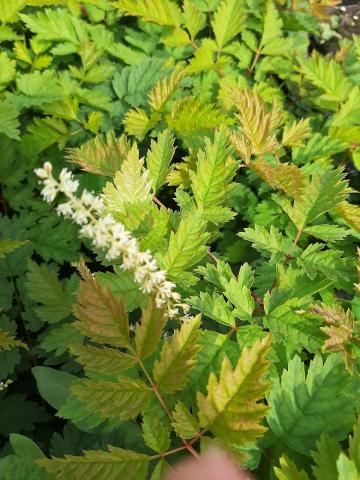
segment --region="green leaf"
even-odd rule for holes
[[[282,37],[282,21],[276,8],[272,0],[267,0],[266,5],[266,9],[264,18],[263,31],[260,43],[259,49],[263,54],[268,55],[278,55],[284,53],[288,51],[289,47],[288,43]]]
[[[263,379],[269,364],[265,357],[269,354],[271,337],[269,335],[262,340],[257,341],[251,349],[244,349],[234,369],[226,356],[222,363],[219,379],[214,373],[210,373],[206,396],[199,392],[197,396],[198,413],[201,427],[212,432],[218,439],[228,443],[235,443],[238,447],[254,441],[267,430],[259,423],[265,415],[267,407],[261,402],[269,385]]]
[[[359,473],[356,467],[356,466],[355,462],[351,461],[344,453],[341,453],[337,461],[337,468],[339,476],[338,475],[338,480],[358,480],[359,478]]]
[[[240,269],[238,278],[232,277],[229,281],[223,280],[224,292],[225,295],[235,307],[234,314],[238,318],[250,320],[254,309],[254,300],[252,296],[250,288],[253,282],[253,273],[248,264],[243,264]]]
[[[107,347],[100,348],[88,345],[72,344],[70,348],[71,353],[76,356],[79,363],[84,366],[85,370],[88,372],[96,373],[101,375],[118,376],[120,375],[122,371],[133,367],[136,363],[136,358],[132,355]]]
[[[41,348],[48,352],[52,352],[55,357],[61,357],[66,351],[68,354],[69,344],[72,342],[83,342],[83,337],[79,331],[75,327],[73,323],[65,323],[47,329],[45,334],[40,343]]]
[[[147,21],[162,25],[174,27],[178,27],[181,19],[181,14],[180,10],[176,4],[169,0],[118,0],[113,4],[116,6],[127,15],[137,16]]]
[[[285,201],[279,202],[281,206],[295,225],[300,230],[304,229],[307,224],[312,223],[324,214],[335,209],[344,202],[352,190],[348,187],[348,183],[345,179],[344,173],[339,169],[333,169],[325,170],[323,169],[315,172],[312,176],[311,180],[304,190],[303,194],[300,198],[296,199],[293,205]]]
[[[35,424],[47,422],[51,417],[36,403],[26,398],[26,396],[21,394],[15,393],[16,394],[9,395],[0,399],[0,435],[7,437],[12,433],[25,432],[32,432],[35,428]]]
[[[139,359],[143,360],[152,354],[156,349],[159,343],[168,317],[165,310],[157,307],[154,299],[150,298],[145,309],[143,310],[140,322],[136,324],[135,331],[135,337],[136,353]]]
[[[74,282],[67,283],[66,287],[58,278],[55,272],[48,269],[45,264],[38,265],[29,259],[26,280],[26,285],[30,298],[34,301],[43,305],[35,307],[36,314],[43,322],[55,323],[69,316],[72,310],[72,306],[74,299],[73,294]]]
[[[124,100],[133,107],[143,106],[147,104],[148,96],[150,89],[154,86],[156,82],[164,77],[169,73],[169,69],[162,68],[164,62],[156,58],[149,58],[143,62],[136,65],[123,68],[120,73],[114,74],[113,87],[116,94],[120,99]]]
[[[307,474],[304,470],[299,470],[294,462],[283,455],[280,459],[280,467],[274,467],[274,471],[277,479],[282,480],[309,480],[309,476]]]
[[[110,289],[102,286],[92,275],[82,261],[79,268],[82,278],[73,311],[78,320],[76,325],[83,334],[98,342],[121,347],[126,347],[130,345],[130,338],[128,320],[122,299],[114,296]]]
[[[220,129],[215,134],[213,143],[206,137],[204,151],[199,151],[196,167],[196,172],[190,172],[190,177],[192,184],[192,188],[196,202],[199,208],[207,209],[216,206],[224,206],[228,204],[230,198],[234,191],[236,184],[231,182],[237,170],[238,164],[231,156],[232,149],[229,145],[228,138],[224,129]]]
[[[245,18],[244,11],[245,7],[244,3],[238,0],[222,0],[213,17],[212,26],[219,51],[231,40],[241,32],[245,24]]]
[[[229,123],[228,119],[225,117],[215,105],[205,102],[202,98],[187,97],[186,98],[174,101],[172,105],[170,113],[165,117],[170,128],[174,129],[180,137],[190,137],[195,134],[201,134],[205,135],[208,131],[225,124],[225,125]]]
[[[206,243],[210,235],[205,232],[206,227],[206,223],[201,212],[194,212],[183,217],[176,232],[171,233],[168,249],[162,260],[162,265],[166,270],[169,277],[174,279],[181,278],[181,273],[199,262],[206,254],[207,250]]]
[[[149,172],[143,168],[144,160],[139,158],[139,152],[135,143],[128,154],[122,165],[121,169],[116,173],[112,182],[108,182],[104,188],[103,193],[105,203],[108,209],[113,213],[127,214],[127,208],[132,205],[148,203],[151,201],[150,194],[150,186],[148,180]]]
[[[219,323],[229,326],[233,326],[235,323],[234,313],[229,303],[227,303],[223,296],[215,292],[211,294],[208,292],[200,292],[198,297],[194,296],[187,299],[187,302],[194,308],[200,312],[204,315]]]
[[[126,311],[131,312],[140,306],[144,304],[144,299],[138,285],[134,280],[132,272],[125,271],[119,266],[114,266],[114,272],[97,272],[96,277],[100,282],[100,284],[105,286],[111,290],[114,295],[122,297],[124,300]]]
[[[327,434],[323,434],[320,438],[316,443],[316,451],[312,451],[312,457],[315,463],[315,464],[312,468],[316,480],[336,480],[338,479],[336,466],[336,462],[341,452],[340,445],[331,437]]]
[[[18,13],[24,8],[26,4],[26,0],[14,0],[10,3],[5,0],[0,0],[0,22],[3,24],[12,23],[16,21],[18,17]]]
[[[338,103],[346,100],[354,86],[344,73],[340,64],[333,59],[329,59],[314,52],[313,56],[308,59],[299,59],[301,70],[306,79],[321,90],[327,92],[321,96],[325,100]]]
[[[4,52],[0,52],[0,91],[4,89],[6,84],[9,83],[13,80],[15,76],[16,66],[16,62],[8,57],[7,53],[3,51]]]
[[[156,193],[164,184],[169,171],[170,164],[175,152],[174,143],[175,139],[170,130],[166,129],[158,135],[157,141],[152,140],[150,148],[147,155],[146,163],[150,178],[152,182],[152,188]]]
[[[67,159],[77,164],[84,170],[88,172],[100,175],[113,177],[116,172],[120,169],[131,148],[125,136],[121,135],[117,140],[113,131],[109,131],[106,136],[98,135],[79,147],[68,149]]]
[[[331,225],[323,224],[321,225],[317,225],[306,227],[304,230],[304,232],[314,237],[329,243],[340,241],[344,239],[349,234],[349,230],[348,230],[337,225]]]
[[[22,14],[20,16],[22,20],[31,32],[36,33],[38,39],[48,41],[61,41],[73,43],[75,45],[86,39],[86,34],[85,25],[81,23],[78,19],[65,9],[48,9],[40,10],[33,14],[26,15]],[[74,49],[70,52],[73,53]]]
[[[57,82],[56,76],[54,72],[50,70],[47,70],[43,72],[38,71],[27,74],[22,74],[17,80],[17,86],[18,90],[29,98],[26,102],[27,106],[34,105],[41,105],[45,103],[55,102],[64,98],[64,92],[60,85]]]
[[[174,70],[172,74],[161,79],[157,81],[157,82],[149,93],[148,100],[149,104],[155,111],[159,112],[163,111],[168,101],[173,95],[177,89],[181,81],[186,75],[186,70]]]
[[[19,128],[20,124],[18,118],[19,112],[12,105],[8,100],[0,100],[0,132],[13,139],[18,140],[20,139],[20,133]]]
[[[251,242],[253,247],[261,252],[269,252],[271,255],[271,263],[274,263],[282,259],[290,250],[292,243],[291,239],[283,236],[277,228],[271,225],[269,232],[263,226],[255,225],[254,228],[246,227],[243,232],[239,233],[239,236],[244,239]]]
[[[10,240],[0,240],[0,258],[4,258],[8,252],[9,253],[10,253],[26,244],[27,242],[28,241]]]
[[[142,428],[143,432],[143,437],[145,442],[147,446],[156,452],[163,453],[170,448],[170,429],[168,424],[159,418],[155,415],[151,414],[145,414],[143,418]]]
[[[190,411],[186,405],[181,402],[177,402],[174,411],[172,412],[173,418],[172,426],[178,435],[182,438],[186,439],[190,439],[196,436],[200,431],[200,427],[198,421],[195,417]]]
[[[45,366],[37,366],[32,368],[32,374],[34,375],[39,393],[51,406],[57,410],[59,410],[65,402],[70,393],[70,387],[75,380],[78,378],[66,372]]]
[[[29,438],[22,435],[12,433],[9,438],[11,446],[15,454],[16,455],[25,459],[34,460],[45,457],[42,451],[36,444],[36,443]]]
[[[349,441],[349,453],[350,459],[354,461],[358,470],[360,471],[360,421],[358,416],[357,422],[354,426],[353,430],[353,434],[350,436]]]
[[[281,380],[276,382],[269,397],[269,407],[268,422],[273,432],[294,450],[305,455],[310,455],[310,451],[314,449],[315,443],[323,433],[327,433],[337,440],[343,440],[346,436],[354,421],[354,402],[352,398],[351,376],[346,372],[342,358],[332,353],[323,364],[321,357],[317,356],[312,360],[306,378],[304,365],[297,355],[289,363],[288,369],[282,373]]]
[[[18,340],[7,332],[2,330],[0,330],[0,351],[5,351],[13,349],[13,348],[22,347],[26,349],[29,348],[22,341]]]
[[[300,255],[296,260],[299,267],[302,267],[306,274],[313,280],[319,273],[330,279],[335,281],[339,279],[339,275],[345,281],[349,280],[346,270],[350,266],[346,259],[342,257],[343,252],[334,249],[328,250],[324,250],[325,244],[313,243],[308,246]]]
[[[284,145],[293,147],[302,145],[304,140],[310,136],[311,136],[311,132],[310,128],[309,119],[302,119],[297,122],[295,121],[289,126],[285,126],[282,137],[282,144]]]
[[[198,9],[196,5],[190,0],[184,0],[183,7],[183,14],[186,28],[189,32],[192,40],[197,36],[197,35],[206,25],[206,15]]]
[[[86,408],[89,412],[99,414],[101,418],[105,420],[110,417],[115,417],[123,421],[135,418],[142,411],[146,408],[152,394],[152,389],[140,380],[124,377],[120,377],[116,383],[106,381],[85,379],[75,383],[71,387],[71,391],[75,396]]]
[[[83,478],[90,480],[99,480],[101,477],[108,480],[118,480],[122,478],[129,480],[145,480],[147,474],[149,461],[152,458],[147,455],[128,450],[124,450],[120,448],[109,445],[107,451],[85,451],[83,456],[66,455],[62,458],[45,459],[38,462],[40,465],[53,475],[55,480],[73,480]]]
[[[171,339],[165,341],[160,354],[160,358],[154,364],[153,374],[156,384],[161,392],[169,394],[181,389],[187,381],[187,378],[196,361],[196,355],[199,349],[200,326],[201,322],[200,315],[183,322],[179,330],[176,330]]]

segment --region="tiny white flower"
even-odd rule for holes
[[[56,209],[58,214],[72,219],[81,226],[80,233],[92,240],[94,246],[106,251],[106,259],[112,260],[121,258],[122,263],[121,268],[132,271],[134,278],[143,292],[154,295],[156,306],[161,307],[166,306],[170,317],[178,315],[181,309],[185,314],[190,309],[189,305],[182,303],[180,294],[175,291],[176,285],[166,279],[166,272],[159,269],[158,263],[149,250],[142,252],[137,241],[122,223],[116,222],[111,214],[101,217],[104,207],[103,199],[84,189],[79,199],[74,194],[79,186],[79,182],[73,178],[72,173],[66,168],[61,171],[59,183],[52,175],[52,165],[47,161],[43,167],[35,170],[44,187],[41,193],[46,201],[51,202],[59,192],[64,193],[68,201],[58,205]]]
[[[70,201],[68,202],[67,202],[60,204],[56,207],[56,211],[58,215],[62,215],[66,218],[72,218],[74,212],[73,211],[73,205],[71,201]]]
[[[59,177],[60,181],[60,185],[59,187],[60,191],[64,193],[66,195],[76,192],[79,186],[79,181],[73,179],[73,175],[72,174],[68,169],[64,168],[61,172]]]
[[[46,179],[52,176],[52,166],[50,162],[45,162],[42,168],[38,168],[34,169],[35,174],[40,178],[42,179]]]
[[[59,191],[58,184],[55,179],[51,178],[46,178],[43,183],[44,187],[41,191],[41,194],[46,202],[51,203],[55,198]]]

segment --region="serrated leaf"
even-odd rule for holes
[[[306,377],[304,365],[297,355],[289,363],[288,369],[283,371],[281,381],[276,382],[268,400],[270,407],[268,417],[268,422],[273,432],[294,450],[308,456],[322,433],[327,433],[339,441],[345,438],[354,421],[354,401],[352,397],[351,377],[345,370],[341,357],[331,354],[323,364],[321,357],[317,356],[311,362]]]
[[[124,12],[127,15],[137,16],[147,21],[162,25],[174,27],[178,27],[181,19],[181,14],[180,10],[176,4],[169,0],[117,0],[114,5]]]
[[[25,6],[27,2],[24,0],[13,0],[12,2],[8,2],[5,0],[0,0],[0,20],[2,24],[12,23],[17,20],[18,16],[17,15]]]
[[[70,315],[74,299],[72,289],[65,290],[64,285],[58,278],[55,272],[48,269],[45,264],[38,265],[29,259],[26,280],[26,285],[30,298],[41,305],[35,307],[35,311],[40,319],[45,322],[56,323]]]
[[[279,14],[272,0],[267,0],[266,5],[266,9],[265,13],[264,18],[263,30],[259,48],[263,53],[267,55],[278,54],[285,49],[289,47],[283,44],[287,43],[282,38],[282,22],[280,18]]]
[[[191,185],[198,208],[206,209],[216,206],[226,206],[235,188],[235,183],[231,182],[236,172],[238,164],[231,156],[232,150],[229,144],[228,138],[224,129],[216,130],[213,142],[209,139],[205,137],[205,149],[199,151],[196,167],[196,172],[190,172]]]
[[[218,48],[220,50],[231,40],[241,32],[245,24],[245,19],[244,10],[245,6],[240,0],[223,0],[220,4],[215,13],[213,18],[212,25]]]
[[[4,52],[0,52],[0,91],[4,89],[6,84],[9,83],[13,80],[15,76],[16,66],[16,62],[8,57],[7,53],[3,51]]]
[[[150,298],[145,309],[142,312],[140,323],[137,323],[135,329],[135,335],[136,355],[142,360],[151,355],[156,349],[159,343],[168,317],[165,310],[157,307],[153,298]]]
[[[159,358],[154,365],[153,374],[156,384],[161,392],[169,394],[181,389],[186,382],[188,376],[196,361],[196,355],[199,349],[200,326],[201,322],[200,315],[185,321],[179,329],[175,331],[174,335],[168,340],[164,342]]]
[[[245,285],[240,281],[233,278],[227,283],[224,293],[234,306],[235,306],[234,315],[242,320],[251,318],[253,311],[255,306],[253,298],[249,287]]]
[[[124,118],[123,122],[125,130],[127,134],[135,136],[140,142],[144,138],[147,132],[156,125],[157,121],[157,116],[149,117],[144,110],[140,108],[136,108],[128,111]]]
[[[314,237],[327,242],[335,242],[343,240],[349,234],[349,230],[348,230],[337,225],[333,225],[321,224],[322,225],[317,225],[306,227],[304,230],[304,232]]]
[[[276,227],[271,226],[269,231],[259,225],[255,225],[254,228],[245,228],[243,232],[239,233],[239,236],[244,239],[251,242],[253,247],[261,252],[269,252],[271,255],[271,262],[273,263],[280,259],[289,252],[292,242],[290,238],[284,237]]]
[[[306,178],[302,170],[293,164],[279,163],[273,166],[265,160],[261,159],[257,159],[250,162],[249,167],[256,172],[259,176],[273,187],[276,188],[285,193],[293,198],[298,198],[302,196],[306,183]]]
[[[128,206],[147,203],[151,201],[150,194],[150,184],[148,180],[149,172],[144,169],[144,160],[139,158],[139,153],[136,143],[131,148],[119,171],[116,172],[112,182],[108,182],[104,188],[103,193],[104,200],[107,207],[112,213],[127,214]]]
[[[357,205],[351,204],[345,201],[337,205],[335,210],[337,214],[341,216],[345,222],[349,224],[356,232],[360,232],[360,207]]]
[[[341,448],[338,442],[337,442],[331,437],[327,434],[323,434],[320,438],[316,443],[316,450],[312,452],[312,457],[315,463],[315,464],[312,468],[312,470],[316,480],[338,480],[336,465],[336,462],[341,452]]]
[[[306,79],[321,90],[327,92],[321,97],[327,100],[338,103],[345,101],[348,97],[353,87],[353,85],[343,72],[341,65],[334,60],[321,56],[315,51],[310,59],[299,59],[302,73],[303,73]]]
[[[294,462],[285,456],[281,456],[279,461],[280,463],[280,467],[274,467],[274,471],[277,479],[282,480],[309,480],[309,476],[307,474],[304,470],[299,470]]]
[[[20,133],[19,129],[20,123],[18,117],[19,112],[6,100],[0,100],[0,133],[4,134],[8,137],[17,140],[21,139],[19,135]]]
[[[28,243],[25,239],[25,241],[17,240],[13,240],[3,239],[5,240],[0,240],[0,258],[4,258],[7,254],[12,252],[23,246]]]
[[[119,376],[122,371],[133,367],[136,363],[136,359],[133,355],[110,348],[105,347],[101,348],[95,347],[90,345],[72,344],[70,348],[71,353],[77,357],[77,361],[84,367],[86,371],[96,373],[102,375]]]
[[[152,389],[143,382],[143,381],[125,377],[119,377],[116,383],[106,381],[85,379],[74,383],[71,387],[71,391],[75,396],[86,408],[91,413],[93,412],[99,415],[104,420],[110,417],[115,417],[123,421],[134,418],[142,411],[146,408],[152,394]]]
[[[150,106],[156,111],[162,111],[164,107],[167,102],[171,97],[176,90],[179,85],[181,81],[186,75],[186,71],[182,70],[175,70],[171,75],[157,81],[157,82],[149,93],[148,101]]]
[[[304,229],[307,224],[313,222],[324,214],[337,208],[341,209],[341,205],[352,191],[349,187],[344,174],[340,169],[329,170],[324,170],[316,171],[312,176],[310,181],[303,191],[303,195],[294,202],[293,206],[289,204],[288,208],[284,202],[281,206],[285,206],[287,214],[299,230]]]
[[[47,352],[52,353],[54,357],[59,357],[66,352],[68,353],[69,345],[72,342],[83,342],[83,337],[79,331],[75,328],[73,323],[65,323],[47,329],[45,334],[40,343],[40,347]]]
[[[239,119],[241,126],[241,131],[250,143],[252,153],[256,155],[262,155],[266,153],[271,153],[279,149],[279,145],[272,131],[276,128],[273,117],[276,111],[276,106],[272,106],[272,111],[266,112],[265,104],[261,97],[251,90],[242,90],[236,89],[234,92],[234,102],[238,110],[237,118]],[[236,148],[237,132],[234,132],[232,141]]]
[[[206,242],[210,235],[205,232],[206,224],[201,213],[195,212],[183,217],[176,232],[172,232],[169,243],[169,247],[162,260],[162,265],[166,270],[170,278],[177,278],[181,277],[181,273],[197,263],[205,256],[207,251]]]
[[[79,268],[82,277],[73,311],[78,320],[76,324],[80,331],[85,335],[100,343],[123,347],[130,346],[130,339],[127,315],[121,298],[116,298],[112,293],[110,289],[100,285],[82,261]]]
[[[200,432],[200,427],[198,421],[195,417],[190,411],[186,405],[181,402],[177,402],[175,406],[173,413],[172,411],[173,420],[172,425],[177,434],[182,438],[189,439],[194,437]]]
[[[289,126],[285,126],[282,137],[282,144],[287,146],[296,147],[303,145],[303,140],[311,136],[311,131],[309,121],[309,119],[301,119],[297,122],[295,121]]]
[[[64,98],[64,91],[58,83],[54,72],[50,70],[43,71],[45,72],[36,71],[32,73],[22,74],[17,80],[17,87],[19,91],[28,97],[27,106],[34,105],[41,105],[45,103],[49,103],[59,101]]]
[[[79,456],[67,455],[63,458],[56,458],[43,460],[39,460],[38,463],[40,465],[53,475],[56,480],[68,480],[78,478],[85,478],[88,480],[98,480],[100,476],[109,480],[118,480],[122,478],[129,480],[145,480],[147,474],[150,457],[146,455],[129,450],[125,450],[109,445],[107,451],[84,451],[84,456]]]
[[[226,118],[214,104],[206,103],[203,99],[191,97],[187,97],[176,101],[172,103],[171,113],[167,116],[167,123],[172,128],[181,136],[186,136],[194,134],[198,132],[210,130],[228,122]]]
[[[169,171],[170,164],[174,155],[175,151],[174,145],[175,139],[170,130],[166,129],[158,135],[157,141],[152,140],[147,156],[146,162],[147,168],[149,171],[149,176],[152,182],[152,187],[155,193],[161,188],[165,181]]]
[[[13,348],[22,347],[27,349],[28,347],[22,341],[18,340],[12,335],[11,336],[8,332],[1,330],[0,331],[0,351],[5,351],[13,349]]]
[[[79,43],[80,40],[86,40],[86,34],[85,25],[83,24],[65,9],[48,9],[38,10],[36,13],[27,15],[22,14],[20,15],[22,20],[31,32],[36,33],[38,39],[50,41],[63,41],[75,44]]]
[[[231,307],[225,300],[223,296],[215,292],[211,294],[208,292],[200,292],[199,296],[193,296],[186,300],[191,306],[200,312],[204,315],[219,323],[226,325],[231,326],[235,324],[235,316],[233,311]]]
[[[356,467],[356,463],[351,460],[343,453],[341,453],[336,463],[338,474],[338,480],[358,480],[359,478],[359,473]]]
[[[147,446],[156,452],[163,453],[170,448],[170,429],[168,424],[155,415],[149,414],[145,414],[143,418],[142,428],[143,432],[143,437],[145,442]]]
[[[217,438],[228,443],[235,443],[239,446],[254,441],[265,432],[265,428],[259,423],[266,413],[267,407],[261,402],[269,385],[263,379],[269,364],[265,357],[269,354],[271,337],[269,335],[261,341],[257,341],[251,349],[244,349],[234,370],[227,356],[222,362],[219,379],[214,373],[210,373],[206,396],[201,393],[197,394],[198,413],[201,427],[212,432]]]
[[[67,149],[67,159],[77,164],[84,170],[91,173],[112,177],[121,167],[130,150],[130,145],[125,136],[121,135],[117,140],[113,131],[109,131],[106,136],[98,135],[79,147]]]
[[[193,0],[184,0],[183,7],[183,14],[186,28],[189,32],[192,40],[196,37],[199,32],[206,26],[206,15],[201,11],[197,8],[196,4],[191,1]]]
[[[308,246],[296,259],[298,265],[303,268],[306,274],[312,279],[313,279],[320,273],[326,277],[335,281],[340,274],[346,281],[346,274],[344,271],[344,259],[342,257],[343,252],[335,249],[328,250],[324,250],[325,244],[313,243]]]

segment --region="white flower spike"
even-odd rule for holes
[[[122,259],[122,269],[132,271],[135,281],[139,284],[142,291],[148,294],[155,294],[155,302],[158,307],[167,306],[170,317],[178,315],[180,311],[187,313],[189,306],[181,302],[181,296],[175,290],[176,285],[172,282],[166,280],[166,272],[159,269],[157,262],[152,256],[150,251],[141,252],[137,241],[126,228],[109,214],[102,216],[104,205],[102,199],[84,189],[79,199],[75,194],[79,187],[79,183],[68,169],[64,168],[61,172],[58,181],[53,177],[51,162],[46,162],[43,167],[34,170],[43,187],[41,194],[46,202],[51,203],[56,197],[58,193],[62,193],[67,197],[67,201],[58,205],[56,209],[56,213],[72,220],[81,226],[80,233],[93,241],[95,247],[106,251],[106,260]]]

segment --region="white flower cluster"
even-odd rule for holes
[[[47,162],[41,168],[35,169],[35,174],[39,177],[43,187],[41,193],[44,199],[49,203],[55,199],[58,193],[62,193],[67,197],[67,201],[58,205],[56,209],[57,213],[71,219],[81,226],[80,233],[91,239],[95,247],[106,251],[106,259],[111,260],[121,258],[123,270],[132,270],[136,282],[140,285],[141,289],[144,293],[155,294],[156,306],[161,307],[167,305],[170,317],[179,314],[179,309],[186,313],[189,308],[187,304],[181,303],[181,296],[174,290],[176,285],[172,282],[166,280],[166,272],[159,269],[158,264],[149,251],[141,252],[137,241],[125,228],[123,224],[116,222],[111,214],[103,215],[104,205],[102,199],[85,189],[79,198],[75,194],[79,186],[79,182],[73,178],[72,173],[65,168],[61,171],[58,182],[53,176],[51,163]]]
[[[2,380],[0,383],[0,392],[3,391],[8,388],[9,385],[13,383],[13,380],[9,379],[4,382]]]

